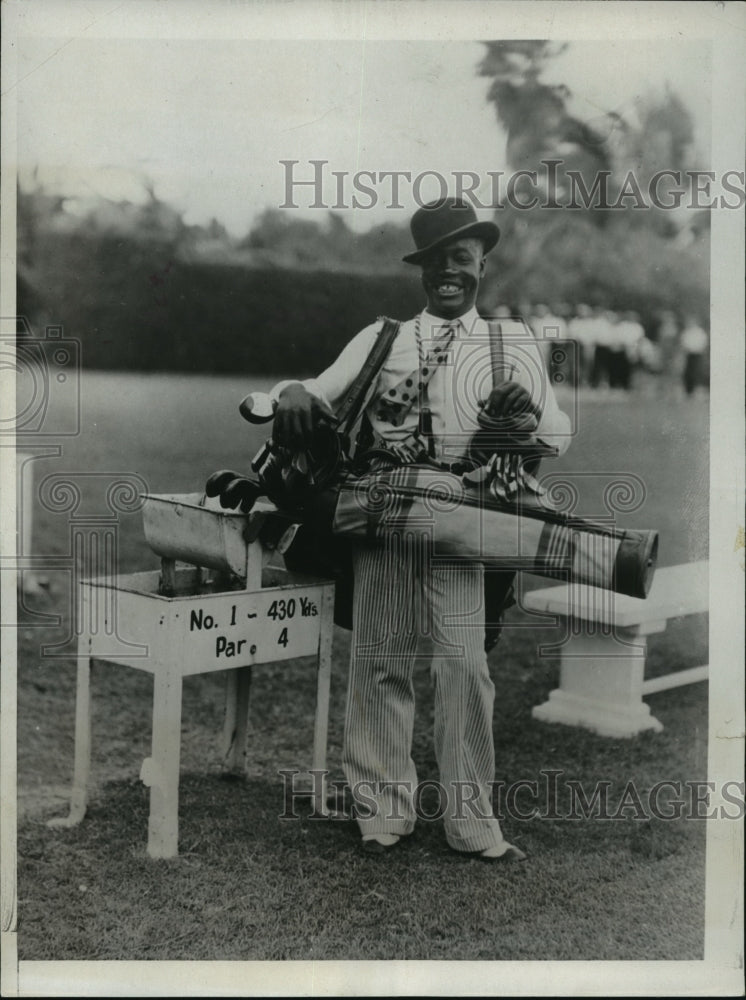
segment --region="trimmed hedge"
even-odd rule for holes
[[[83,367],[99,369],[262,374],[311,374],[323,369],[356,332],[384,313],[401,319],[413,315],[424,303],[417,273],[393,275],[246,268],[241,266],[182,261],[168,246],[138,243],[110,237],[96,238],[79,234],[50,234],[36,250],[32,281],[18,282],[18,310],[37,327],[46,324],[63,324],[66,336],[81,339]]]

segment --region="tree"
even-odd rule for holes
[[[548,301],[593,301],[616,308],[634,308],[643,313],[656,306],[697,308],[706,313],[708,288],[707,219],[702,226],[699,213],[683,208],[678,212],[655,206],[649,198],[649,183],[660,170],[684,171],[690,166],[694,129],[688,109],[671,89],[639,98],[636,117],[626,121],[613,112],[603,113],[590,123],[580,121],[567,110],[572,94],[566,86],[544,82],[549,63],[569,46],[542,40],[485,41],[486,52],[477,72],[490,80],[487,96],[507,134],[506,154],[511,169],[537,171],[537,181],[530,194],[539,196],[535,208],[524,210],[507,201],[497,213],[503,237],[491,258],[496,263],[484,293],[488,304]],[[570,171],[577,171],[589,192],[602,171],[606,171],[610,204],[615,203],[628,178],[630,186],[639,188],[649,207],[642,210],[631,209],[634,199],[623,201],[621,210],[569,209]],[[551,171],[542,168],[542,161],[562,161]]]
[[[498,119],[507,132],[507,157],[514,169],[534,168],[543,159],[561,158],[565,169],[578,169],[582,174],[610,168],[600,123],[592,125],[581,121],[567,111],[567,101],[570,93],[566,86],[542,82],[542,76],[549,62],[567,49],[567,43],[554,43],[544,40],[485,41],[487,51],[478,69],[479,74],[491,79],[487,97],[495,107]]]

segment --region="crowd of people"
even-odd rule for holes
[[[709,386],[709,336],[696,315],[686,315],[680,320],[673,311],[661,311],[644,325],[638,313],[632,310],[614,311],[604,306],[593,306],[581,302],[574,307],[564,303],[550,308],[546,304],[523,305],[515,311],[527,320],[542,350],[546,366],[555,384],[598,389],[614,389],[627,392],[642,380],[649,382],[664,378],[669,384],[679,382],[688,397]],[[506,316],[514,313],[503,307]]]

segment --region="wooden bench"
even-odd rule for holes
[[[708,611],[709,565],[706,561],[658,569],[647,599],[637,599],[586,586],[570,584],[539,589],[523,595],[521,606],[531,613],[555,615],[554,624],[564,626],[565,634],[560,642],[540,647],[540,655],[560,654],[560,686],[551,692],[547,701],[533,708],[533,717],[540,720],[581,726],[606,736],[629,737],[646,730],[662,731],[662,723],[652,715],[642,697],[667,689],[708,679],[708,666],[675,671],[650,680],[644,680],[647,635],[664,631],[669,619]]]

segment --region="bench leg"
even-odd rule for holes
[[[77,662],[75,726],[74,774],[69,816],[50,819],[47,824],[50,827],[69,827],[79,824],[85,816],[87,805],[87,794],[90,771],[91,753],[91,699],[90,694],[91,672],[91,662],[88,639],[80,638]]]
[[[533,717],[540,721],[561,723],[583,727],[604,736],[631,737],[646,730],[661,731],[663,726],[642,700],[646,647],[646,637],[630,630],[604,634],[599,630],[594,634],[584,631],[576,635],[571,634],[560,649],[560,686],[551,692],[547,701],[531,710]]]
[[[151,788],[148,834],[148,854],[154,858],[170,858],[178,855],[178,801],[181,731],[182,676],[164,664],[158,664],[154,677],[152,756],[143,762],[141,780]]]

